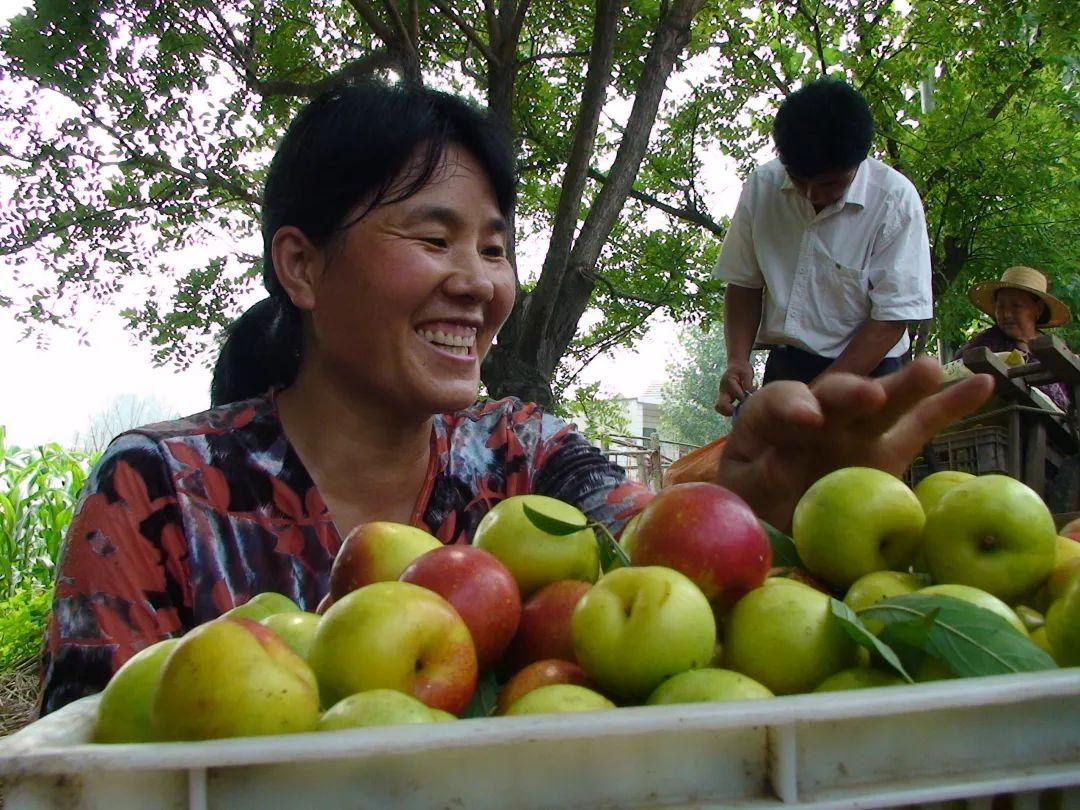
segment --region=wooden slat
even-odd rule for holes
[[[1064,342],[1055,335],[1041,335],[1029,342],[1030,351],[1035,355],[1046,370],[1054,374],[1058,379],[1070,386],[1080,384],[1080,359],[1070,352]]]

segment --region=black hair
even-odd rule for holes
[[[287,387],[296,379],[303,351],[301,313],[290,300],[277,277],[271,256],[274,234],[283,226],[297,226],[315,246],[326,248],[346,228],[378,206],[406,199],[426,186],[438,169],[447,146],[456,145],[468,151],[483,167],[493,187],[499,211],[511,221],[517,187],[508,135],[485,113],[459,97],[424,87],[369,81],[331,89],[310,101],[291,122],[269,167],[262,201],[263,281],[270,297],[254,305],[229,327],[214,370],[211,386],[211,405],[216,406],[257,396],[274,387]],[[419,165],[403,180],[403,174],[419,152]],[[362,202],[365,206],[358,216],[354,212]]]
[[[786,97],[780,106],[773,124],[773,138],[780,161],[792,173],[800,179],[812,178],[826,172],[851,170],[857,166],[868,156],[874,132],[874,123],[869,105],[860,93],[843,81],[829,78],[814,80]]]

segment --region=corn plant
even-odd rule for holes
[[[7,446],[4,427],[0,426],[0,599],[11,598],[17,591],[51,588],[60,545],[72,517],[76,501],[94,459],[92,454],[65,449],[54,442],[29,449]]]

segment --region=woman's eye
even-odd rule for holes
[[[483,255],[496,258],[501,258],[505,256],[505,248],[501,245],[493,245],[483,249]]]
[[[447,247],[447,239],[440,237],[427,237],[420,240],[426,243],[438,247],[443,248]]]

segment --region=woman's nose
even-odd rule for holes
[[[491,276],[491,272],[482,256],[470,251],[471,255],[466,255],[455,261],[455,266],[443,285],[449,295],[456,297],[465,297],[478,301],[485,302],[491,299],[494,293],[494,282]]]

